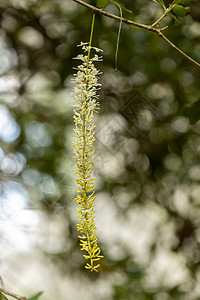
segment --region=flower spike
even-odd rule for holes
[[[75,99],[74,121],[75,125],[74,132],[74,140],[73,144],[74,148],[75,170],[75,179],[78,186],[77,193],[75,200],[80,208],[76,209],[79,216],[78,218],[79,224],[77,224],[77,229],[81,235],[79,235],[81,249],[87,253],[82,256],[89,261],[84,268],[98,272],[99,264],[97,262],[102,258],[101,251],[97,244],[97,237],[95,233],[96,229],[94,218],[95,208],[94,199],[95,201],[94,190],[95,187],[94,182],[94,178],[91,177],[94,162],[93,162],[92,157],[95,151],[93,148],[93,144],[95,140],[95,133],[94,114],[99,108],[97,91],[101,85],[98,83],[100,71],[94,66],[94,61],[98,61],[102,59],[96,54],[92,57],[89,56],[92,49],[96,52],[100,52],[101,50],[95,47],[91,47],[90,43],[81,43],[82,50],[85,54],[80,54],[75,58],[83,62],[76,68],[77,72],[75,75],[76,86],[74,87]]]

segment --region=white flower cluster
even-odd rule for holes
[[[90,55],[92,49],[96,52],[102,51],[96,47],[92,47],[87,43],[81,43],[81,46],[86,55],[81,54],[76,57],[76,59],[81,60],[82,64],[77,67],[74,81],[76,82],[76,86],[74,87],[75,99],[74,121],[75,125],[74,134],[74,140],[73,147],[74,145],[75,171],[75,178],[78,185],[76,201],[79,206],[77,212],[79,215],[78,219],[80,223],[77,226],[78,231],[83,235],[79,236],[80,240],[81,250],[87,251],[87,255],[82,255],[90,261],[86,265],[87,270],[88,269],[97,271],[99,264],[94,263],[102,258],[100,254],[101,250],[97,244],[96,228],[94,220],[95,207],[94,200],[94,178],[91,178],[91,174],[93,167],[92,155],[94,154],[93,144],[95,140],[95,134],[94,113],[98,108],[98,103],[97,101],[98,97],[97,92],[100,86],[98,82],[100,71],[95,67],[93,62],[101,60],[103,59],[96,54],[91,58]]]

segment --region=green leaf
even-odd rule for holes
[[[194,0],[175,0],[171,3],[170,7],[175,4],[183,4],[190,3]]]
[[[163,0],[153,0],[153,1],[162,5],[164,9],[165,11],[166,9],[165,4]]]
[[[38,300],[40,296],[41,296],[43,292],[41,291],[39,292],[30,298],[26,299],[29,300]]]
[[[97,7],[102,8],[103,8],[109,4],[109,3],[113,3],[119,11],[119,8],[117,4],[116,5],[116,1],[120,6],[122,10],[129,13],[129,14],[133,14],[133,12],[125,7],[125,6],[120,3],[118,2],[120,1],[104,0],[98,0],[97,3]]]
[[[0,291],[0,300],[9,300],[4,296],[6,295],[3,295]]]
[[[102,8],[103,8],[108,4],[110,3],[110,0],[98,0],[97,3],[97,7]]]
[[[180,5],[177,5],[172,9],[176,16],[180,17],[184,17],[186,14],[190,12],[190,7],[184,7]]]
[[[199,113],[198,113],[200,110],[200,99],[198,100],[192,105],[188,107],[184,107],[183,113],[184,115],[185,116],[189,118],[190,122],[191,125],[195,124],[198,120],[199,122]]]
[[[171,14],[170,16],[174,19],[176,27],[177,26],[181,24],[181,23],[177,17],[175,15]]]

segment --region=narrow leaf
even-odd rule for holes
[[[173,9],[173,13],[174,12],[176,16],[180,17],[184,17],[186,14],[190,12],[190,7],[184,7],[180,5],[176,5]]]
[[[176,27],[177,26],[181,24],[181,23],[175,15],[171,14],[170,16],[174,19]]]
[[[38,300],[40,296],[41,296],[43,292],[41,291],[39,292],[30,298],[26,299],[29,300]]]

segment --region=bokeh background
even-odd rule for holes
[[[96,178],[96,213],[97,233],[104,256],[99,273],[92,273],[83,268],[85,262],[79,249],[76,226],[76,205],[73,200],[75,187],[73,171],[72,143],[73,137],[73,85],[71,81],[77,61],[72,59],[81,51],[76,45],[89,40],[92,12],[71,0],[0,0],[0,206],[0,274],[7,289],[22,295],[29,295],[39,290],[44,290],[42,300],[112,300],[200,300],[200,87],[200,69],[188,61],[157,36],[152,33],[123,24],[120,38],[118,58],[118,71],[115,71],[115,52],[119,22],[100,16],[96,16],[93,44],[103,49],[104,61],[97,64],[101,72],[100,111],[96,118],[96,146],[94,174]],[[191,13],[180,19],[181,24],[176,27],[171,17],[167,17],[161,25],[169,25],[165,32],[168,38],[189,55],[200,62],[200,1],[190,3]],[[162,6],[150,0],[119,0],[133,14],[123,11],[125,17],[146,24],[151,24],[163,13]],[[118,15],[118,9],[111,3],[105,10]],[[97,1],[86,1],[98,5]],[[165,1],[167,5],[172,1]]]

